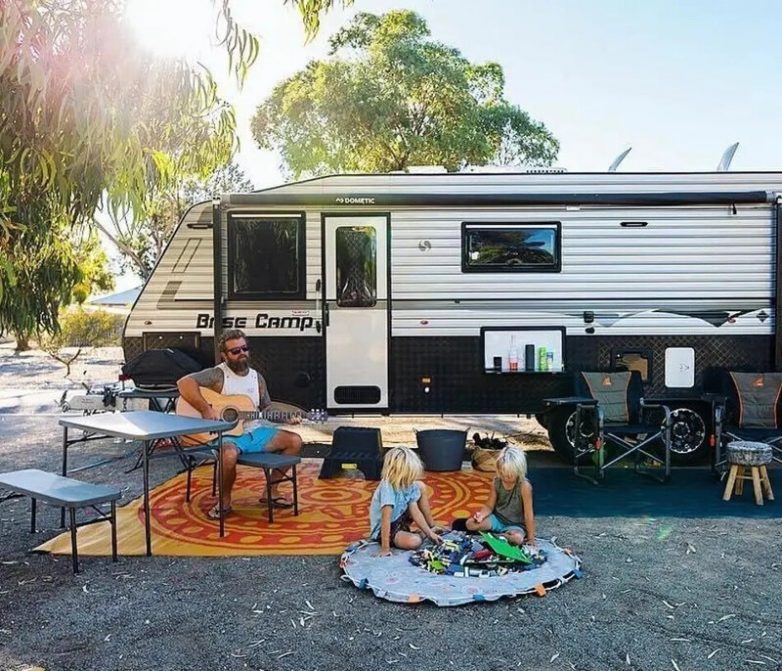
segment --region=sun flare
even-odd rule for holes
[[[213,4],[208,0],[127,0],[125,16],[140,44],[145,48],[162,57],[183,58],[194,61],[199,60],[214,40],[216,18]]]

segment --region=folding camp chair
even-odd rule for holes
[[[595,479],[581,472],[586,457],[591,456],[597,478],[602,479],[607,469],[632,456],[636,471],[653,477],[665,483],[670,478],[671,426],[671,413],[668,407],[659,402],[649,403],[644,400],[642,380],[639,371],[611,371],[607,372],[582,372],[575,375],[575,397],[545,400],[548,407],[572,406],[575,412],[568,433],[573,445],[574,473],[595,483]],[[642,460],[663,468],[663,474],[660,478],[653,470],[642,468]],[[611,458],[606,452],[607,446],[612,446],[620,452]]]
[[[750,441],[766,443],[772,447],[772,460],[782,464],[782,372],[735,372],[722,369],[716,372],[720,391],[725,397],[725,408],[718,408],[715,420],[716,445],[713,465],[715,470],[721,470],[725,467],[727,459],[726,444],[732,441]]]

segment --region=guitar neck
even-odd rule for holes
[[[308,413],[297,411],[288,411],[276,410],[272,408],[266,410],[246,411],[237,411],[238,418],[244,421],[250,421],[260,419],[276,422],[284,422],[292,418],[297,417],[304,419],[308,419]]]

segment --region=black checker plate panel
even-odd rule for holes
[[[251,365],[262,373],[266,380],[272,399],[296,404],[304,408],[325,408],[325,363],[324,342],[322,338],[249,337]],[[124,338],[123,345],[126,362],[143,351],[143,338]],[[201,338],[199,356],[206,365],[210,365],[213,360],[213,339],[209,337]],[[160,347],[176,346],[176,334],[172,334],[172,344],[161,344]]]
[[[571,375],[533,374],[487,374],[482,371],[483,359],[479,337],[462,337],[442,338],[392,338],[392,361],[391,410],[401,412],[535,413],[542,411],[541,398],[572,395]],[[646,396],[690,397],[700,394],[704,371],[712,366],[743,370],[771,370],[773,343],[772,336],[737,336],[583,336],[566,338],[566,366],[569,371],[611,369],[613,350],[646,350],[652,353],[652,379],[645,386]],[[671,347],[694,347],[696,355],[695,388],[669,390],[664,387],[664,363],[665,349]]]

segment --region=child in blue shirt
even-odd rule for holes
[[[370,507],[370,538],[381,543],[381,556],[391,555],[391,546],[406,550],[414,550],[421,546],[424,535],[438,543],[442,540],[435,530],[435,524],[431,512],[428,496],[423,482],[419,481],[424,471],[423,465],[417,454],[407,447],[394,447],[385,456],[381,477],[381,481],[373,495]],[[417,525],[418,531],[411,531],[412,521]]]

